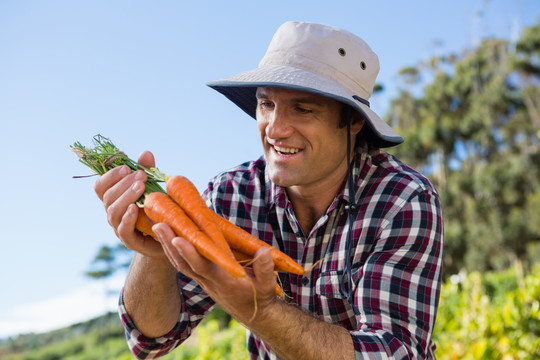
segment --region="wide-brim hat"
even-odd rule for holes
[[[257,68],[237,75],[210,82],[206,84],[224,95],[252,117],[256,119],[256,109],[257,105],[256,92],[257,87],[272,87],[304,91],[328,97],[349,105],[362,114],[366,120],[366,124],[370,127],[372,139],[367,140],[379,147],[390,147],[403,142],[403,138],[396,132],[369,107],[369,101],[379,69],[379,59],[364,40],[349,32],[339,28],[320,24],[301,22],[287,22],[278,29]]]

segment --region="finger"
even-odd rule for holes
[[[264,289],[272,292],[275,286],[275,282],[274,263],[272,259],[270,249],[265,247],[263,247],[257,251],[254,257],[253,264],[253,272],[255,276],[254,281],[260,286]]]
[[[190,242],[186,239],[177,237],[173,239],[172,243],[176,248],[188,265],[194,274],[193,276],[202,279],[209,279],[216,275],[215,271],[219,271],[221,269],[212,262],[202,256]]]
[[[94,190],[100,200],[103,200],[103,197],[106,191],[132,172],[128,166],[120,166],[110,170],[96,180],[94,184]]]
[[[126,165],[122,165],[112,169],[108,171],[103,175],[98,178],[94,184],[94,189],[99,198],[102,200],[106,192],[112,187],[120,181],[131,173],[131,169]],[[142,165],[148,168],[155,167],[155,159],[152,153],[148,151],[144,151],[139,157],[138,162]],[[140,180],[146,181],[146,178]]]
[[[125,180],[125,184],[117,184],[106,193],[103,201],[106,208],[108,222],[115,229],[119,226],[129,206],[136,202],[145,191],[145,186],[143,181],[137,180],[130,182],[134,180]],[[111,204],[110,202],[110,198],[116,198]],[[125,188],[126,185],[131,185],[127,188]]]
[[[134,204],[130,204],[121,219],[120,223],[116,229],[116,233],[118,237],[122,239],[126,239],[135,236],[135,225],[137,220],[138,214],[138,207]]]
[[[140,232],[136,230],[136,224],[139,214],[139,210],[138,206],[134,204],[130,204],[130,205],[122,218],[122,220],[116,230],[116,234],[126,247],[130,249],[144,254],[150,256],[163,256],[163,250],[160,243],[152,238],[151,236],[143,236]]]
[[[145,151],[140,154],[138,159],[138,163],[147,168],[150,168],[155,167],[155,159],[153,154],[149,151]]]
[[[173,266],[184,274],[188,275],[188,273],[192,271],[187,263],[172,242],[176,235],[172,229],[167,224],[163,223],[158,223],[151,228],[155,233],[166,255]]]
[[[136,181],[143,183],[147,180],[147,176],[145,172],[141,170],[139,170],[125,176],[115,183],[110,186],[103,195],[102,200],[104,204],[105,208],[107,208],[116,201],[123,195],[130,190]],[[130,202],[134,202],[139,198],[135,198]]]

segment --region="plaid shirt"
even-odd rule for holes
[[[346,183],[308,235],[303,233],[284,189],[270,182],[265,173],[265,162],[263,158],[247,163],[221,174],[211,181],[205,193],[207,202],[215,211],[252,234],[286,253],[305,268],[309,268],[319,260],[325,258],[312,271],[303,276],[280,272],[283,288],[291,302],[324,321],[339,324],[348,329],[353,340],[357,359],[433,359],[435,347],[431,339],[437,311],[441,280],[443,227],[438,194],[426,178],[387,153],[363,148],[358,150],[354,163],[353,173],[356,189],[356,199],[360,206],[352,227],[355,250],[352,263],[353,297],[352,304],[340,291],[345,259],[345,244],[350,227],[344,206],[350,200]],[[153,359],[170,351],[188,337],[193,329],[213,307],[214,303],[195,282],[179,274],[179,286],[183,301],[183,310],[176,326],[168,335],[155,339],[147,339],[137,331],[125,310],[121,297],[120,312],[132,352],[140,359]],[[250,359],[277,359],[276,355],[263,342],[248,330],[248,348]]]

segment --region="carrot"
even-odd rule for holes
[[[139,208],[139,212],[136,224],[136,229],[140,231],[143,235],[148,235],[155,239],[156,239],[156,236],[151,227],[155,224],[154,223],[146,214],[142,208]]]
[[[168,195],[158,192],[147,194],[144,204],[144,210],[150,219],[156,223],[161,222],[167,223],[177,235],[186,239],[196,248],[200,255],[213,262],[228,272],[231,276],[238,277],[243,277],[247,276],[245,271],[234,259],[234,258],[219,247],[202,231],[198,227],[187,215]]]
[[[251,265],[253,261],[253,257],[240,252],[240,251],[233,249],[231,249],[233,255],[237,262],[244,266],[249,266]]]
[[[275,295],[283,299],[284,297],[284,295],[283,290],[279,284],[280,283],[276,283],[275,290]]]
[[[260,247],[269,247],[271,252],[272,257],[277,270],[289,272],[301,275],[306,272],[303,268],[287,255],[263,241],[258,239],[239,227],[235,225],[218,215],[208,207],[192,182],[184,176],[177,175],[169,178],[167,181],[167,193],[193,221],[206,234],[219,246],[228,254],[233,255],[232,250],[245,254],[252,258]]]
[[[231,250],[221,231],[208,214],[211,210],[207,206],[194,184],[188,178],[179,175],[168,178],[166,188],[168,194],[207,235],[219,246],[228,253],[232,255]]]
[[[214,220],[224,234],[227,241],[232,249],[253,257],[259,248],[264,247],[270,247],[271,255],[277,270],[301,275],[305,274],[305,270],[289,256],[261,240],[258,239],[239,227],[228,221],[214,212],[212,211],[211,213]]]

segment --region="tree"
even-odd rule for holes
[[[118,270],[127,268],[129,265],[131,257],[131,251],[122,244],[119,244],[115,247],[104,245],[100,248],[96,256],[92,262],[91,269],[85,273],[85,275],[95,279],[103,279],[111,276]]]
[[[453,55],[429,60],[428,65],[420,64],[414,70],[410,67],[401,72],[407,85],[392,102],[387,118],[403,135],[407,141],[392,151],[407,162],[425,172],[440,192],[445,221],[445,264],[447,273],[453,273],[464,267],[473,270],[503,269],[516,259],[526,260],[529,250],[540,243],[540,227],[537,220],[540,208],[540,157],[539,148],[540,126],[540,24],[526,29],[521,39],[514,45],[499,39],[486,39],[476,48],[457,56]],[[413,96],[412,85],[418,86],[422,72],[434,72],[433,82],[424,86],[420,96]]]

